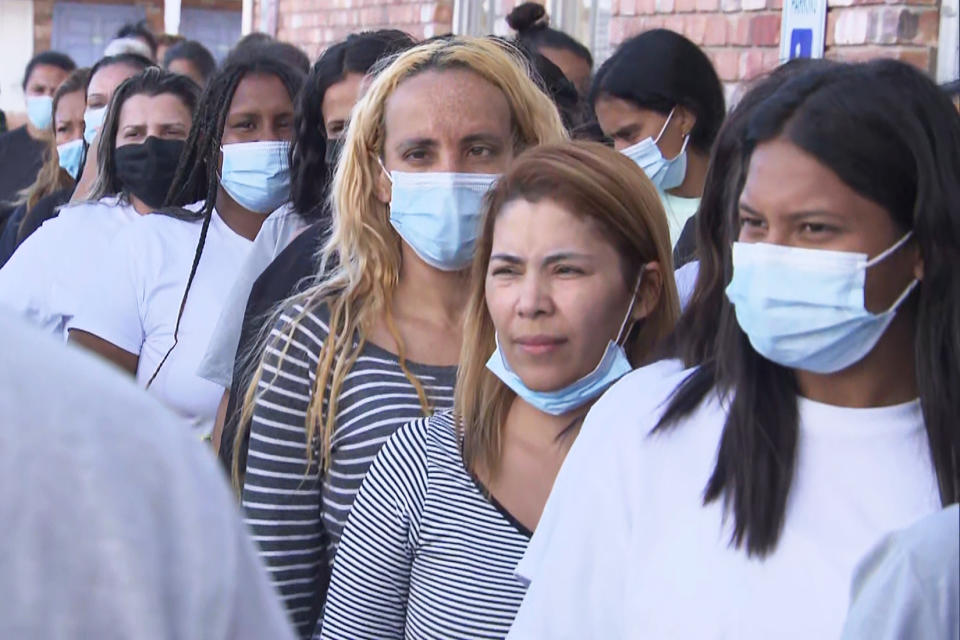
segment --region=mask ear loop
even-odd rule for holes
[[[379,156],[375,156],[379,165],[390,182],[393,185],[393,179],[390,172],[386,168],[382,160]]]
[[[626,314],[621,324],[615,342],[622,347],[621,341],[629,335],[629,331],[624,335],[624,331],[627,327],[629,323],[632,330],[632,325],[629,321],[632,313],[635,308],[638,301],[638,296],[640,287],[643,280],[643,274],[646,265],[644,263],[641,267],[634,290],[633,291],[631,301]]]
[[[864,268],[869,268],[881,262],[905,245],[913,235],[913,230],[910,230],[899,240],[893,245],[865,263]]]
[[[669,114],[667,119],[658,135],[654,141],[654,143],[658,145],[659,141],[662,137],[665,131],[676,111],[676,105]],[[681,149],[676,156],[667,162],[672,162],[684,154],[690,140],[690,135],[688,132],[684,137]]]

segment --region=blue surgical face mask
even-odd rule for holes
[[[396,171],[389,174],[392,184],[390,211],[390,222],[403,239],[427,264],[444,271],[461,270],[471,263],[479,230],[484,197],[499,176],[494,174],[447,173],[443,172],[409,173]]]
[[[620,342],[623,338],[635,305],[640,283],[639,278],[627,313],[620,327],[616,339],[609,341],[601,360],[591,372],[567,386],[553,391],[538,391],[530,389],[510,367],[499,343],[499,336],[496,336],[496,350],[486,363],[486,367],[523,400],[537,409],[551,415],[563,415],[581,407],[598,397],[617,380],[632,370],[632,366]]]
[[[33,127],[39,130],[48,130],[51,126],[53,115],[53,98],[49,96],[30,96],[26,98],[27,115],[30,122]]]
[[[254,142],[226,144],[221,147],[223,158],[220,177],[220,184],[231,198],[247,210],[263,214],[270,214],[290,199],[290,171],[288,158],[290,143],[286,141],[258,141]]]
[[[79,173],[81,161],[83,157],[84,145],[84,140],[79,138],[57,146],[59,162],[59,166],[68,172],[70,176],[76,180]]]
[[[687,163],[686,149],[690,138],[689,134],[685,136],[680,153],[674,158],[670,160],[665,159],[660,150],[658,144],[671,120],[675,112],[675,107],[670,113],[656,139],[648,137],[633,145],[620,151],[635,162],[645,173],[659,190],[666,191],[682,185],[686,175]]]
[[[106,106],[97,108],[88,108],[84,113],[84,121],[85,125],[84,134],[84,139],[88,145],[92,145],[95,138],[104,121],[106,113]]]
[[[866,309],[864,289],[867,269],[880,262],[903,246],[911,236],[911,231],[893,246],[869,261],[867,254],[802,248],[760,243],[733,243],[733,277],[725,293],[734,306],[738,322],[756,351],[769,360],[786,367],[825,374],[841,371],[860,361],[872,350],[893,319],[897,309],[919,283],[915,278],[887,311],[875,315]]]

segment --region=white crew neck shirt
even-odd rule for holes
[[[660,192],[661,200],[664,207],[667,219],[671,244],[671,248],[675,248],[678,242],[687,221],[696,214],[700,204],[701,198],[689,198],[677,196],[664,192]]]
[[[141,218],[119,233],[89,282],[84,302],[67,327],[89,332],[139,357],[136,381],[145,387],[172,345],[179,310],[197,247],[203,222],[184,220],[161,214],[153,214]],[[197,376],[196,372],[231,286],[250,251],[252,242],[232,230],[214,210],[199,264],[184,309],[176,344],[149,390],[191,423],[199,433],[206,434],[211,431],[223,389]]]
[[[83,284],[89,280],[103,254],[110,252],[114,236],[130,222],[141,217],[129,203],[116,196],[109,196],[99,200],[64,206],[57,217],[47,221],[21,244],[7,263],[0,271],[0,304],[48,332],[63,336],[66,324],[76,312],[82,298]]]
[[[776,550],[763,560],[729,546],[733,518],[723,519],[722,500],[702,505],[704,489],[712,472],[726,414],[714,392],[688,417],[667,432],[649,436],[672,392],[690,371],[666,375],[662,363],[631,373],[615,385],[592,409],[563,467],[518,573],[532,582],[509,638],[596,638],[799,639],[839,637],[847,609],[849,587],[855,564],[881,536],[941,508],[919,402],[881,408],[849,409],[799,399],[799,437],[795,475],[789,495],[784,526]]]

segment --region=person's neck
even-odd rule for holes
[[[137,213],[140,215],[146,215],[154,212],[157,208],[146,204],[139,198],[133,195],[128,195],[129,202]]]
[[[700,198],[703,192],[709,161],[708,156],[690,148],[687,149],[687,167],[684,181],[677,187],[666,192],[671,195],[686,198]]]
[[[251,241],[255,239],[267,215],[249,211],[237,203],[222,187],[218,186],[216,210],[223,222],[232,230],[239,235]]]
[[[914,363],[914,346],[915,324],[914,315],[903,309],[904,313],[898,313],[873,350],[859,362],[844,370],[833,374],[820,374],[797,370],[795,374],[799,392],[803,397],[829,405],[854,408],[863,408],[889,406],[912,401],[918,396]]]
[[[534,448],[550,452],[557,452],[559,446],[564,456],[578,433],[581,420],[588,410],[589,406],[584,406],[560,415],[552,415],[538,409],[517,396],[512,403],[506,419],[505,433]]]
[[[28,135],[35,140],[42,141],[48,141],[51,137],[50,131],[45,130],[37,129],[28,121],[26,124]]]
[[[469,295],[468,272],[458,271],[442,271],[432,267],[424,262],[404,245],[402,262],[398,282],[393,294],[393,309],[396,317],[429,322],[437,327],[460,330],[462,324],[464,311]]]

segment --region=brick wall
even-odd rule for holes
[[[452,28],[453,0],[441,0],[430,2],[403,0],[277,0],[277,37],[299,46],[313,58],[317,56],[328,46],[356,31],[385,28],[393,28],[402,30],[417,38],[425,38],[450,32]],[[260,26],[262,19],[261,15],[253,24]]]
[[[713,61],[722,81],[730,87],[777,66],[779,62],[780,11],[783,0],[613,0],[614,17],[611,21],[611,41],[616,44],[633,35],[652,28],[667,28],[683,34],[704,48]],[[936,51],[939,23],[939,0],[828,0],[825,57],[846,60],[860,60],[883,56],[900,59],[932,72],[936,62]]]

